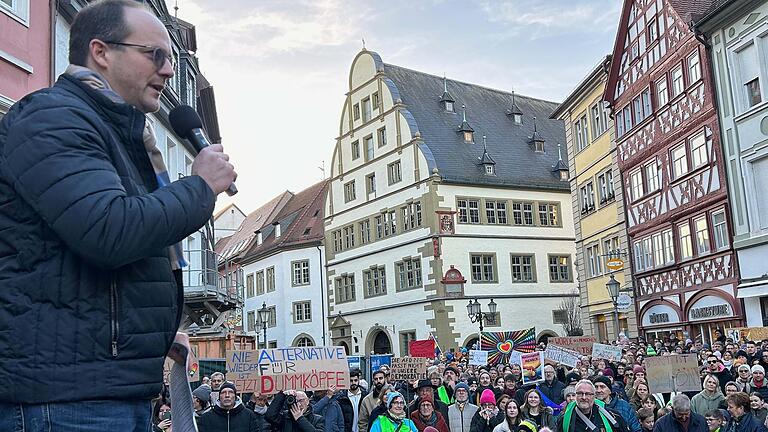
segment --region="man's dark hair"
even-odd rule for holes
[[[360,369],[358,368],[352,368],[350,371],[350,377],[359,377],[361,373]]]
[[[721,410],[719,409],[712,409],[714,410],[710,410],[705,413],[705,417],[712,418],[720,420],[724,420],[724,416]]]
[[[106,0],[93,3],[81,10],[76,16],[70,30],[69,53],[69,63],[85,67],[88,56],[90,42],[95,39],[120,42],[124,40],[130,35],[132,30],[125,20],[125,8],[144,8],[143,4],[134,0]]]
[[[382,376],[386,377],[386,373],[382,370],[377,370],[373,372],[372,377],[373,378],[374,378],[379,374],[384,375]]]
[[[754,396],[761,400],[762,402],[764,399],[764,398],[761,393],[755,391],[750,394],[750,397]]]
[[[746,393],[742,392],[737,392],[726,396],[726,403],[732,404],[736,407],[742,407],[746,411],[751,411],[750,401],[750,397]]]
[[[504,381],[516,381],[516,379],[515,375],[511,374],[506,374],[504,377]]]
[[[637,415],[638,419],[642,422],[649,418],[655,417],[655,412],[651,409],[645,408],[641,408],[641,409],[637,411]]]

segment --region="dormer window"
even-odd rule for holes
[[[444,109],[448,112],[454,112],[454,104],[455,100],[448,91],[447,86],[447,81],[444,76],[444,91],[441,96],[440,101],[443,105]]]
[[[513,122],[518,125],[522,124],[522,114],[518,113],[514,113],[516,114],[513,114]]]
[[[471,131],[464,131],[464,141],[467,142],[471,143],[474,142],[473,136],[473,132]]]
[[[493,165],[486,165],[485,168],[485,174],[488,175],[495,175],[495,166]]]
[[[463,119],[462,123],[458,126],[457,131],[463,134],[464,142],[473,143],[474,139],[473,134],[474,130],[467,121],[466,116],[466,106],[462,104],[463,114]]]
[[[516,103],[516,99],[514,91],[512,92],[512,102],[511,107],[507,110],[507,114],[511,116],[514,124],[517,125],[521,125],[523,118],[523,112]]]
[[[495,176],[496,174],[495,167],[496,163],[494,159],[490,155],[488,152],[487,143],[487,137],[483,134],[483,154],[478,158],[481,165],[483,165],[485,175]]]
[[[537,126],[536,117],[534,117],[533,122],[534,130],[532,135],[529,139],[529,143],[533,148],[535,152],[544,153],[544,145],[545,141],[538,131]]]
[[[444,101],[444,107],[446,111],[450,112],[454,112],[454,102],[450,101]]]
[[[535,151],[538,152],[544,153],[544,142],[542,141],[538,141],[536,142],[535,143]]]

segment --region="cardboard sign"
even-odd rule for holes
[[[190,349],[188,356],[187,364],[188,368],[188,378],[189,382],[195,382],[200,381],[199,368],[199,362],[195,354]],[[174,363],[175,362],[171,359],[166,356],[163,369],[163,377],[164,383],[169,383],[169,380],[171,369]]]
[[[620,346],[616,346],[597,343],[594,342],[592,350],[592,359],[605,359],[611,361],[620,361],[622,356],[622,349]]]
[[[402,358],[392,358],[390,374],[389,379],[393,381],[400,381],[398,380],[409,381],[423,379],[427,378],[426,374],[427,366],[424,358],[420,357],[406,357]]]
[[[543,374],[544,360],[544,352],[538,351],[540,352],[528,353],[521,353],[519,363],[522,371],[523,385],[540,382],[544,380]]]
[[[474,350],[469,350],[469,365],[486,365],[488,361],[488,351]]]
[[[544,353],[544,359],[549,362],[563,364],[571,367],[575,367],[581,356],[579,353],[567,349],[556,345],[548,344]]]
[[[344,348],[339,346],[328,347],[295,347],[252,350],[227,350],[226,356],[227,379],[235,383],[239,393],[259,392],[263,394],[273,394],[283,390],[322,390],[333,386],[338,389],[349,389],[349,366]]]
[[[415,340],[409,341],[409,355],[413,357],[418,357],[434,359],[435,355],[435,339],[428,339],[426,340]]]
[[[593,345],[598,340],[594,337],[588,336],[571,336],[569,337],[550,337],[548,340],[548,344],[556,345],[576,352],[582,355],[591,355],[592,351]]]
[[[768,340],[768,327],[749,327],[747,328],[738,328],[739,336],[758,343],[764,340]]]
[[[702,385],[700,380],[698,364],[695,354],[686,354],[684,355],[676,355],[649,357],[645,359],[646,375],[650,391],[653,393],[698,391],[702,390]]]

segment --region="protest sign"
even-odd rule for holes
[[[548,344],[556,345],[576,352],[582,355],[591,355],[593,344],[598,340],[594,337],[580,336],[572,336],[568,337],[552,337],[548,338]]]
[[[391,367],[389,379],[393,381],[397,381],[402,380],[407,381],[423,379],[427,379],[426,372],[427,369],[425,359],[422,357],[405,357],[403,358],[392,358],[391,363]]]
[[[548,344],[544,353],[545,361],[549,362],[562,364],[571,367],[575,367],[581,356],[578,353],[556,345]]]
[[[344,348],[337,346],[329,347],[295,347],[253,350],[227,350],[226,355],[227,380],[234,382],[239,392],[244,393],[259,392],[263,394],[273,394],[286,389],[303,390],[320,390],[330,388],[345,389],[349,388],[349,366]]]
[[[615,346],[597,343],[594,342],[592,350],[592,359],[604,359],[617,362],[621,360],[622,354],[622,348],[619,346]]]
[[[488,360],[488,365],[506,364],[512,361],[510,355],[513,350],[521,352],[533,352],[536,346],[535,333],[535,327],[527,329],[507,332],[482,332],[480,344],[483,350],[489,351]]]
[[[409,342],[409,355],[413,357],[418,357],[434,359],[435,355],[435,339],[428,339],[426,340],[413,340]]]
[[[488,361],[488,351],[474,350],[469,350],[469,365],[486,365]]]
[[[519,363],[522,371],[523,385],[540,382],[543,381],[544,352],[538,351],[540,352],[526,353],[520,353],[520,359]]]
[[[190,350],[188,356],[187,364],[188,368],[188,378],[189,382],[195,382],[200,381],[199,368],[199,362],[196,356],[192,350]],[[171,370],[172,367],[175,362],[166,356],[163,369],[163,378],[165,383],[168,383]]]
[[[386,354],[382,355],[370,355],[369,359],[370,365],[370,372],[372,378],[373,373],[377,372],[383,365],[390,366],[391,364],[391,360],[393,356],[390,354]]]
[[[749,327],[745,328],[728,329],[726,336],[731,337],[733,332],[728,332],[728,330],[737,330],[738,336],[747,340],[759,342],[764,340],[768,340],[768,327]],[[738,339],[734,339],[734,341],[738,341]]]
[[[686,354],[682,355],[676,355],[649,357],[645,359],[646,375],[650,391],[654,393],[683,392],[690,391],[701,391],[702,387],[699,375],[699,369],[695,354]]]

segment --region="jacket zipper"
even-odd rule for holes
[[[117,317],[118,311],[118,298],[116,278],[113,275],[110,286],[110,307],[111,341],[111,350],[113,358],[118,357],[118,345],[119,325]]]

